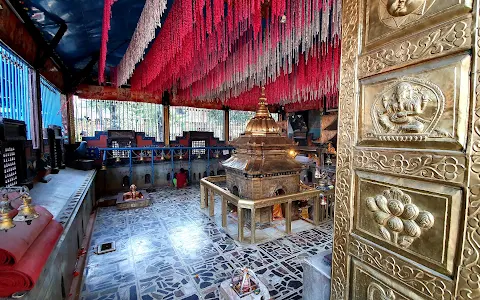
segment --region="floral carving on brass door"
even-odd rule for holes
[[[391,188],[380,194],[366,199],[366,206],[373,214],[373,218],[378,225],[380,234],[385,240],[393,243],[403,248],[407,248],[412,244],[414,240],[420,237],[423,231],[430,229],[434,224],[434,217],[429,211],[421,211],[412,201],[411,197],[399,189],[395,188]]]
[[[394,141],[421,141],[425,140],[429,137],[441,137],[450,136],[447,132],[436,128],[445,108],[445,98],[442,92],[438,86],[430,82],[418,78],[408,77],[403,77],[390,84],[385,90],[376,97],[371,111],[374,128],[374,132],[369,134],[381,140]]]

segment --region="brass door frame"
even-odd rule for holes
[[[341,62],[338,131],[336,191],[334,225],[334,239],[331,284],[331,299],[350,299],[352,287],[352,259],[356,259],[363,254],[378,258],[378,263],[389,261],[391,267],[418,275],[408,287],[417,292],[421,289],[426,289],[420,298],[431,299],[480,299],[480,81],[480,58],[479,1],[464,1],[465,6],[472,7],[471,13],[467,11],[456,11],[452,16],[452,20],[472,17],[467,23],[472,26],[465,29],[465,42],[456,49],[442,49],[438,52],[419,59],[410,58],[406,61],[389,67],[379,68],[379,73],[384,73],[433,59],[438,59],[455,54],[471,55],[470,86],[470,97],[465,145],[463,150],[453,150],[463,162],[464,170],[458,182],[450,183],[463,191],[463,209],[460,213],[460,235],[457,254],[454,260],[453,274],[449,276],[433,272],[427,272],[424,268],[389,252],[369,247],[363,238],[353,233],[355,208],[354,204],[355,184],[355,160],[358,155],[359,126],[360,79],[378,73],[362,66],[365,53],[375,53],[378,43],[365,51],[364,41],[364,20],[366,16],[366,2],[374,0],[343,0],[342,11],[342,47]],[[383,275],[402,280],[398,272],[383,270]],[[369,269],[373,263],[359,260]],[[396,299],[385,292],[383,299]],[[407,298],[419,298],[413,295],[403,295]],[[385,174],[392,173],[386,170]]]

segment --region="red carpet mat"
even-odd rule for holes
[[[25,222],[15,222],[15,227],[5,232],[0,232],[0,237],[2,241],[0,244],[0,268],[3,266],[11,266],[20,261],[26,252],[45,228],[49,224],[53,217],[51,213],[41,206],[34,206],[40,217],[32,221],[31,225],[29,225]]]
[[[7,297],[16,292],[29,290],[33,288],[41,273],[47,260],[62,232],[63,228],[60,224],[53,220],[44,228],[44,229],[38,237],[24,254],[22,258],[12,266],[6,266],[0,267],[0,297]]]

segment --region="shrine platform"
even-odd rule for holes
[[[56,220],[63,226],[64,230],[55,247],[50,255],[42,272],[34,288],[21,299],[33,300],[44,299],[67,299],[70,292],[70,287],[74,279],[77,259],[84,238],[94,205],[95,197],[95,183],[96,170],[86,171],[81,171],[67,168],[62,170],[57,174],[48,175],[52,178],[48,183],[36,183],[30,194],[35,205],[41,205],[51,212]],[[34,220],[30,226],[35,226]]]

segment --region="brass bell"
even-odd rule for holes
[[[23,196],[22,194],[23,205],[22,205],[18,208],[19,212],[16,217],[22,218],[22,222],[23,221],[27,222],[28,225],[30,225],[31,221],[39,217],[39,214],[35,211],[34,207],[31,203],[32,199],[28,194],[24,194]]]
[[[0,230],[5,230],[6,233],[9,229],[10,229],[15,227],[15,223],[14,225],[13,220],[9,215],[9,214],[12,210],[12,209],[8,200],[8,197],[5,193],[2,200],[0,200]]]

